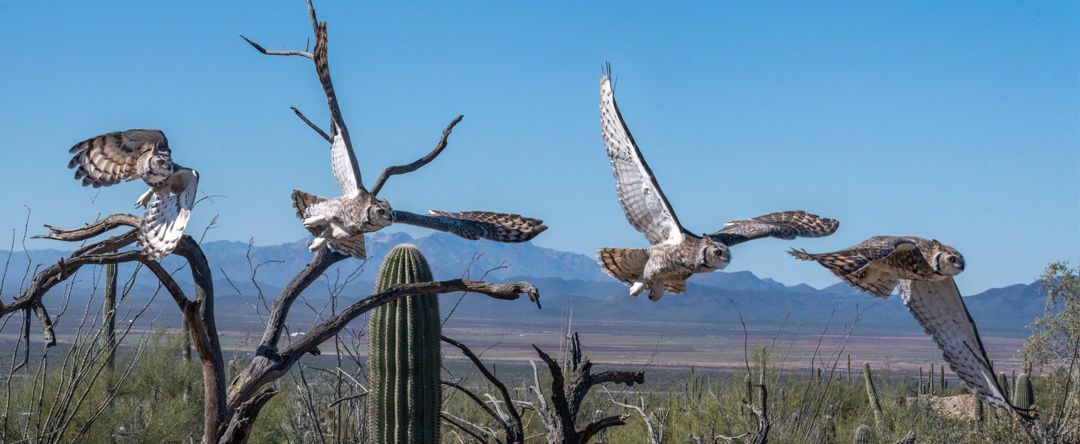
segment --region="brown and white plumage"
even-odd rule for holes
[[[139,242],[145,253],[151,257],[156,258],[169,254],[175,249],[185,230],[195,203],[199,177],[196,171],[173,163],[167,139],[162,131],[154,129],[136,129],[100,135],[78,143],[68,151],[73,155],[67,167],[75,170],[74,177],[85,186],[100,187],[141,178],[151,188],[136,201],[137,206],[148,206],[140,225],[138,235]]]
[[[834,252],[815,254],[794,250],[788,252],[798,259],[816,261],[853,286],[880,297],[888,297],[899,284],[901,279],[931,279],[942,276],[935,267],[941,261],[955,260],[960,262],[948,269],[957,273],[963,269],[963,257],[952,248],[937,241],[909,236],[875,236],[849,248]],[[943,262],[942,267],[949,266]]]
[[[434,210],[430,210],[428,215],[422,215],[404,211],[394,210],[395,222],[404,223],[447,232],[472,240],[482,238],[504,242],[511,243],[528,241],[548,228],[540,220],[517,215],[482,211],[453,212]]]
[[[309,247],[313,252],[326,247],[364,260],[365,254],[363,235],[386,227],[394,223],[404,223],[448,232],[470,239],[484,238],[504,242],[523,242],[531,239],[546,229],[542,221],[517,215],[487,212],[452,212],[432,211],[430,216],[394,210],[385,199],[379,199],[364,187],[359,166],[347,128],[340,113],[328,66],[326,23],[317,23],[315,27],[316,41],[312,54],[318,76],[331,109],[331,133],[328,137],[330,144],[331,170],[341,191],[339,197],[325,198],[298,190],[293,191],[292,200],[298,218],[302,220],[305,227],[315,238]]]
[[[799,259],[816,261],[853,286],[880,297],[888,297],[898,286],[905,305],[933,339],[954,372],[982,399],[992,405],[1012,410],[1024,418],[1028,413],[1012,407],[995,379],[995,374],[974,322],[969,313],[953,278],[965,269],[964,257],[954,248],[938,241],[909,236],[876,236],[849,248],[835,252],[816,254],[792,250],[791,254]]]
[[[792,239],[798,236],[817,237],[832,234],[838,227],[837,221],[800,211],[777,212],[746,220],[734,221],[715,233],[699,236],[692,234],[683,227],[633,138],[615,100],[609,68],[600,81],[600,115],[601,133],[616,182],[616,193],[628,222],[646,237],[650,244],[648,248],[634,249],[606,248],[599,250],[597,259],[608,274],[631,286],[630,291],[633,296],[649,288],[651,300],[659,300],[665,292],[684,293],[686,279],[695,273],[709,272],[724,268],[730,260],[729,246],[764,237]]]
[[[166,168],[165,162],[171,163],[171,152],[167,139],[162,131],[154,129],[134,129],[125,131],[111,132],[88,139],[78,143],[68,151],[73,155],[67,167],[75,170],[75,179],[80,180],[84,186],[100,187],[140,178],[155,183],[166,178],[159,175],[151,175],[150,166],[155,165]],[[167,174],[167,168],[160,169]]]

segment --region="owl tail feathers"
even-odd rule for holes
[[[294,189],[291,196],[293,202],[293,206],[297,212],[297,217],[302,220],[308,218],[308,208],[316,204],[327,200],[325,198]]]
[[[645,265],[648,259],[648,253],[646,249],[603,248],[598,251],[597,257],[605,272],[618,280],[631,285],[640,279],[644,271]]]
[[[787,253],[799,260],[812,261],[817,260],[814,256],[803,249],[795,250],[797,249],[791,249]]]

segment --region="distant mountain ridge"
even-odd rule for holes
[[[560,322],[564,312],[572,308],[598,320],[626,322],[685,322],[714,323],[740,312],[748,322],[763,325],[780,322],[788,314],[810,324],[822,324],[832,318],[842,321],[852,319],[856,310],[863,310],[861,324],[877,327],[921,331],[897,296],[882,300],[860,292],[841,282],[820,290],[805,284],[789,286],[747,271],[710,273],[693,276],[686,295],[671,295],[659,304],[627,296],[627,287],[602,273],[595,260],[585,255],[544,248],[529,243],[507,244],[485,241],[469,241],[441,232],[416,239],[405,233],[377,233],[367,236],[367,248],[370,260],[365,264],[350,258],[326,272],[328,282],[351,280],[343,295],[353,298],[368,294],[381,259],[393,246],[403,243],[415,244],[429,259],[436,279],[483,276],[492,281],[529,280],[540,288],[545,309],[537,314],[515,304],[503,304],[470,297],[459,309],[460,316],[493,319],[520,316],[540,322]],[[202,245],[214,274],[216,293],[223,302],[236,297],[245,299],[261,291],[272,299],[311,258],[307,239],[285,244],[262,246],[232,241],[209,241]],[[1017,284],[964,298],[981,331],[1015,335],[1022,334],[1031,320],[1042,314],[1044,299],[1037,284]],[[51,249],[12,253],[0,251],[0,264],[10,262],[2,298],[13,298],[30,264],[51,265],[69,252]],[[307,297],[317,299],[328,295],[327,281],[321,280],[308,289]],[[97,279],[89,272],[79,274],[75,289],[90,289]],[[150,294],[157,287],[151,278],[139,279],[135,294]],[[167,270],[183,266],[182,259],[170,257],[163,262]],[[182,271],[175,276],[182,283],[190,282],[190,275]],[[129,275],[134,265],[124,264],[120,276]],[[257,269],[252,283],[252,268]]]

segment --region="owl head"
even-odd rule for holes
[[[368,204],[364,207],[365,214],[362,215],[361,220],[364,227],[362,231],[369,232],[376,231],[387,226],[391,225],[394,221],[393,211],[388,202],[384,199],[375,198],[374,196],[368,196]]]
[[[699,244],[697,263],[701,269],[709,271],[720,270],[727,266],[730,261],[730,252],[726,245],[714,241],[707,235],[703,235]]]
[[[168,147],[158,147],[150,150],[139,158],[139,170],[143,172],[142,176],[147,184],[151,186],[155,186],[159,185],[169,178],[174,171],[174,167]]]
[[[934,240],[933,254],[931,260],[931,264],[937,272],[949,276],[954,276],[964,271],[965,263],[963,256],[954,248],[950,246]]]

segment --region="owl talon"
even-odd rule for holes
[[[135,205],[136,208],[143,207],[147,206],[154,192],[153,187],[145,192],[136,200]]]
[[[321,250],[326,247],[327,241],[326,237],[316,237],[313,241],[308,247],[309,251],[314,252]]]
[[[303,225],[307,228],[311,228],[318,225],[322,224],[327,221],[326,216],[322,215],[318,215],[307,218],[303,220]]]

